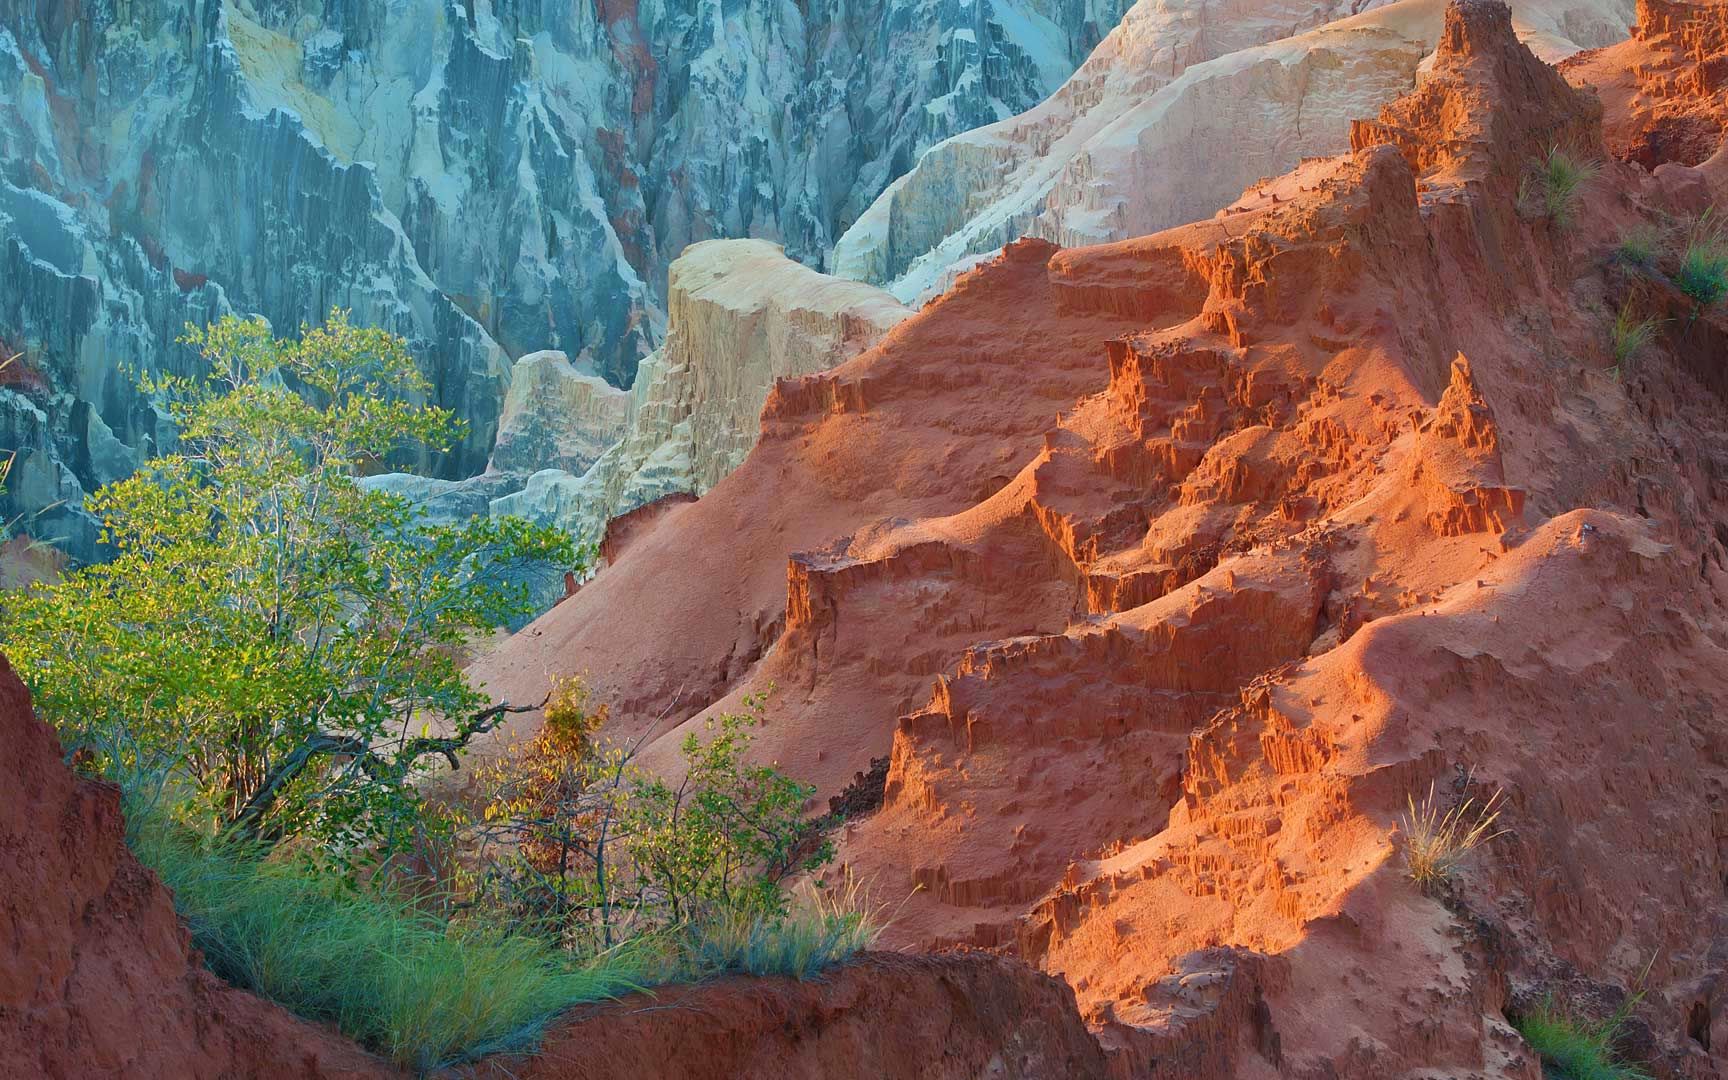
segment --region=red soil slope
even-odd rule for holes
[[[1106,1080],[1105,1056],[1076,1013],[1072,992],[1060,981],[985,953],[918,957],[872,954],[806,984],[786,979],[731,979],[695,987],[671,988],[596,1009],[553,1032],[537,1056],[494,1060],[450,1074],[452,1080],[640,1080],[647,1077],[693,1080],[821,1080],[854,1076],[874,1080]]]
[[[1503,5],[1461,0],[1422,87],[1353,130],[1353,152],[1258,185],[1216,219],[1116,245],[1066,251],[1023,241],[847,366],[778,387],[749,461],[699,502],[667,512],[623,560],[480,666],[497,692],[536,697],[551,672],[584,671],[615,705],[620,735],[775,684],[762,751],[832,794],[891,746],[884,808],[842,832],[841,857],[893,901],[918,887],[894,933],[909,945],[967,942],[1010,951],[1068,979],[1120,1075],[1186,1077],[1540,1076],[1507,1019],[1553,992],[1602,1013],[1643,980],[1625,1048],[1658,1076],[1720,1076],[1728,975],[1728,721],[1728,324],[1720,310],[1697,317],[1664,278],[1614,259],[1622,234],[1728,197],[1726,156],[1666,163],[1662,178],[1610,157],[1566,228],[1535,213],[1519,189],[1552,145],[1603,158],[1603,106],[1518,45]],[[1401,873],[1399,813],[1433,784],[1444,803],[1503,790],[1505,830],[1439,900],[1422,895]],[[1668,321],[1656,343],[1612,378],[1608,327],[1625,299]],[[1637,130],[1639,101],[1610,99],[1609,131]],[[1717,7],[1667,4],[1665,18],[1693,26]],[[1679,98],[1712,91],[1703,75],[1677,86]]]
[[[4,658],[0,656],[0,1077],[129,1078],[371,1078],[397,1074],[346,1042],[218,980],[202,968],[161,884],[126,849],[118,793],[112,786],[77,778],[62,764],[61,749],[51,730],[34,716],[28,696]]]

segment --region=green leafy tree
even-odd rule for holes
[[[453,765],[470,740],[521,708],[493,704],[465,681],[457,655],[475,635],[529,610],[528,572],[546,565],[574,566],[582,556],[562,532],[510,517],[436,526],[419,520],[407,499],[357,484],[360,474],[418,446],[444,451],[461,433],[461,423],[446,410],[416,402],[429,390],[400,337],[354,325],[338,309],[323,327],[303,327],[299,339],[275,339],[264,320],[228,318],[184,337],[209,362],[206,377],[145,379],[180,429],[179,447],[88,499],[113,558],[14,597],[0,616],[7,651],[67,743],[90,749],[116,767],[163,766],[215,823],[266,843],[305,836],[341,859],[392,852],[411,841],[421,821],[413,778],[441,757]]]

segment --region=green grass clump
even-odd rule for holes
[[[784,914],[755,914],[739,911],[724,912],[694,924],[683,947],[680,976],[693,979],[731,973],[789,976],[803,980],[874,945],[885,926],[878,913],[867,906],[859,883],[849,877],[845,884],[832,887],[807,886],[795,893]]]
[[[1707,210],[1692,229],[1678,269],[1673,279],[1679,290],[1694,302],[1698,310],[1712,306],[1728,295],[1728,237],[1719,218]]]
[[[1536,178],[1540,193],[1543,213],[1561,227],[1568,227],[1573,221],[1577,205],[1585,187],[1599,174],[1600,166],[1596,162],[1575,157],[1555,145],[1536,167]]]
[[[1525,1040],[1544,1062],[1546,1074],[1556,1080],[1649,1080],[1649,1074],[1636,1067],[1617,1061],[1611,1044],[1631,1009],[1624,1007],[1603,1023],[1592,1023],[1572,1016],[1561,1010],[1550,1000],[1531,1013],[1518,1019],[1515,1025]]]
[[[1635,315],[1629,298],[1619,310],[1611,329],[1611,346],[1614,363],[1613,372],[1616,377],[1624,370],[1628,369],[1635,358],[1654,338],[1662,322],[1654,317],[1639,319]]]
[[[1647,268],[1654,265],[1657,259],[1661,242],[1661,234],[1656,228],[1646,225],[1642,225],[1632,229],[1623,236],[1616,253],[1621,262],[1636,266]]]
[[[263,995],[305,1018],[334,1023],[343,1033],[403,1066],[425,1071],[492,1052],[531,1049],[549,1019],[573,1004],[616,996],[637,986],[635,960],[616,952],[584,963],[535,938],[452,928],[403,896],[332,882],[329,876],[296,860],[264,860],[247,848],[206,841],[168,823],[146,818],[133,829],[133,849],[164,881],[212,971],[230,982]]]

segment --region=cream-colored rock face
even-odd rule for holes
[[[1329,155],[1348,148],[1349,120],[1374,115],[1381,106],[1412,87],[1440,32],[1444,0],[1406,0],[1384,5],[1315,0],[1185,0],[1141,0],[1058,93],[1024,114],[938,143],[878,198],[837,244],[830,265],[838,275],[883,285],[903,302],[920,304],[946,288],[954,275],[1010,240],[1029,234],[1070,246],[1124,239],[1210,216],[1256,180],[1292,169],[1303,157]],[[1550,60],[1624,39],[1634,18],[1633,0],[1510,0],[1519,33],[1540,57]]]
[[[499,436],[491,457],[491,470],[504,473],[530,471],[543,466],[581,473],[625,434],[628,412],[629,392],[612,386],[595,374],[579,373],[563,352],[541,351],[523,356],[514,365],[500,420]]]
[[[635,387],[628,394],[623,436],[580,476],[574,469],[547,469],[532,476],[525,490],[493,501],[493,513],[521,513],[595,538],[610,518],[673,492],[705,493],[740,463],[756,441],[761,410],[776,379],[817,372],[841,363],[872,345],[912,311],[881,290],[862,283],[823,275],[787,258],[778,245],[758,240],[714,240],[693,245],[670,267],[669,330],[664,346],[642,362]]]

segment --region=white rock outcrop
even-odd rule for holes
[[[905,303],[922,303],[946,287],[955,273],[1021,235],[1035,235],[1069,246],[1123,239],[1209,216],[1259,178],[1285,173],[1304,157],[1334,154],[1348,147],[1349,120],[1374,115],[1382,105],[1411,88],[1440,33],[1444,0],[1354,4],[1330,0],[1140,0],[1065,85],[1050,98],[1019,116],[955,136],[931,148],[866,211],[838,241],[830,263],[833,273],[885,286]],[[1634,19],[1633,0],[1510,0],[1519,34],[1546,60],[1622,40]]]
[[[741,462],[758,437],[760,412],[776,379],[825,370],[867,349],[912,312],[888,294],[869,285],[821,274],[789,259],[778,245],[758,240],[716,240],[693,245],[671,266],[669,281],[669,329],[665,345],[643,361],[636,387],[630,392],[626,435],[584,472],[550,468],[531,475],[523,491],[492,500],[493,514],[516,513],[559,524],[595,538],[609,518],[671,493],[703,494]]]

